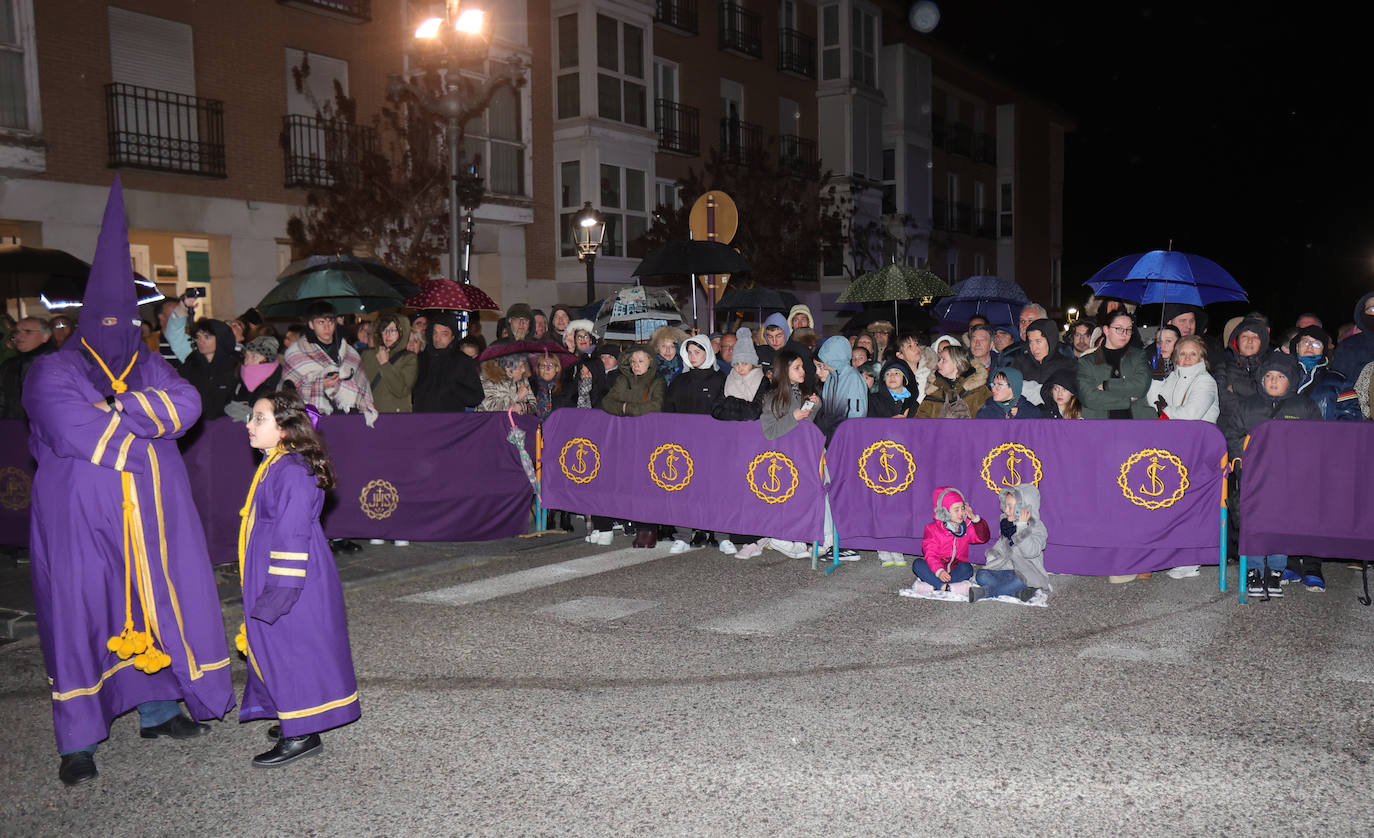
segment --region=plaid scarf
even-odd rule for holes
[[[363,414],[367,425],[372,428],[378,413],[373,403],[370,387],[361,369],[361,360],[356,350],[346,342],[339,341],[339,359],[337,363],[318,345],[307,336],[295,341],[282,357],[283,382],[292,382],[306,403],[315,407],[323,414],[359,412]],[[325,375],[336,372],[339,376],[338,384],[331,388],[326,388]]]

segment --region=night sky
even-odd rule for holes
[[[1253,4],[1242,14],[1240,4],[1100,2],[1089,4],[945,0],[934,37],[1069,113],[1078,128],[1066,141],[1064,304],[1087,297],[1082,281],[1120,255],[1169,247],[1206,256],[1223,265],[1250,293],[1251,306],[1209,308],[1214,320],[1256,307],[1284,327],[1303,309],[1316,310],[1331,329],[1349,320],[1357,297],[1374,287],[1374,167],[1369,162],[1372,124],[1367,35],[1356,21],[1323,4]]]

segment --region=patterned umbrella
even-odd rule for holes
[[[975,314],[986,316],[991,323],[1016,323],[1020,309],[1031,301],[1023,290],[1013,281],[994,276],[974,276],[953,284],[953,295],[942,300],[934,307],[935,314],[943,320],[964,323]]]
[[[500,307],[481,289],[471,284],[464,284],[441,278],[422,280],[419,284],[420,292],[406,300],[406,306],[419,309],[476,310],[501,311]]]
[[[932,298],[953,293],[951,288],[945,281],[929,270],[915,268],[904,264],[893,263],[858,277],[835,301],[839,303],[853,302],[892,301],[894,306],[894,321],[897,321],[897,302],[903,300],[927,301]]]
[[[606,298],[596,320],[594,330],[598,337],[604,340],[637,341],[647,341],[655,330],[665,325],[680,325],[685,321],[671,295],[663,288],[652,288],[636,285],[620,289],[617,293]]]

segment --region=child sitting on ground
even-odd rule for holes
[[[966,596],[971,586],[969,581],[974,574],[968,552],[969,545],[985,543],[991,538],[988,524],[967,504],[962,493],[950,486],[941,486],[933,492],[934,521],[926,525],[922,540],[924,561],[912,561],[912,570],[919,579],[909,589],[916,594],[944,591]]]
[[[976,585],[969,588],[969,602],[987,597],[1014,596],[1027,603],[1041,590],[1049,591],[1049,579],[1044,567],[1044,550],[1048,537],[1046,528],[1038,516],[1040,501],[1039,489],[1031,485],[1021,485],[1003,489],[1000,494],[1003,507],[1003,515],[1000,521],[1000,539],[986,551],[985,566],[975,573]]]

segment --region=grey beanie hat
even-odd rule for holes
[[[245,352],[252,352],[261,356],[270,362],[277,359],[279,344],[277,338],[269,335],[262,335],[249,340],[244,346]]]
[[[751,330],[742,326],[736,333],[737,342],[734,350],[733,363],[748,363],[759,367],[760,360],[753,342]]]

